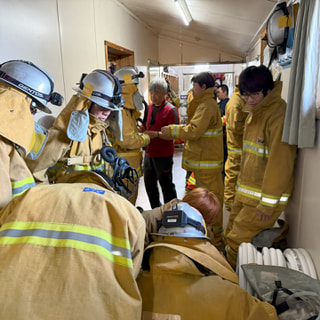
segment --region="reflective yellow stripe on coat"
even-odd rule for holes
[[[28,177],[28,178],[18,181],[11,182],[12,190],[12,196],[13,198],[18,196],[22,194],[30,188],[36,186],[36,184],[33,178],[34,177]]]
[[[191,161],[184,158],[183,157],[182,162],[191,168],[196,169],[216,169],[221,168],[222,170],[223,164],[223,160],[219,161]],[[218,129],[209,129],[200,137],[206,138],[210,138],[222,135],[222,129],[221,127]],[[179,125],[173,125],[173,131],[174,133],[179,132]]]
[[[182,163],[193,169],[216,169],[221,168],[222,170],[223,165],[223,161],[191,161],[184,159],[182,159]]]
[[[208,138],[222,135],[222,127],[218,128],[220,129],[209,129],[200,137]],[[175,137],[179,137],[180,135],[180,131],[181,125],[170,125],[170,126],[172,129],[172,136]]]
[[[133,264],[131,256],[129,240],[115,237],[103,230],[79,225],[60,224],[37,222],[21,222],[17,221],[6,223],[1,227],[0,236],[0,245],[32,244],[42,246],[65,248],[72,248],[94,253],[101,255],[113,263],[131,268],[133,268]]]
[[[241,155],[242,153],[242,149],[240,148],[234,148],[228,147],[227,150],[228,150],[228,154],[236,154]]]
[[[244,139],[243,144],[243,150],[248,151],[246,152],[252,153],[258,156],[263,157],[268,157],[269,155],[269,149],[267,146],[263,146],[249,141],[245,141]]]
[[[261,189],[254,188],[242,185],[238,183],[236,187],[238,193],[242,195],[252,199],[259,200],[261,204],[267,206],[272,207],[276,207],[280,204],[287,204],[290,196],[290,194],[282,194],[281,197],[263,194]]]
[[[211,137],[218,136],[222,135],[223,129],[222,131],[222,127],[218,129],[208,129],[202,136],[202,137],[206,137],[210,138]]]

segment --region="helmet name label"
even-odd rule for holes
[[[19,88],[32,95],[40,98],[45,99],[44,95],[41,93],[21,83],[19,83],[18,85],[18,89]]]

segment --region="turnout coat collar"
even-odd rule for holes
[[[193,99],[190,103],[190,105],[187,110],[188,119],[192,119],[194,113],[198,106],[203,102],[209,99],[214,99],[213,88],[208,88],[203,92],[195,97]],[[188,120],[188,124],[189,122],[191,120]]]

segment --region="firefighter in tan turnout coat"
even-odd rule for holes
[[[120,320],[127,319],[141,320],[141,299],[135,278],[139,272],[142,260],[145,231],[145,223],[139,211],[126,199],[113,192],[107,181],[95,172],[78,171],[65,176],[56,184],[42,184],[30,189],[21,196],[12,200],[3,210],[0,219],[0,283],[0,318],[16,320],[29,319],[44,319],[48,320],[67,319],[71,320],[106,319]]]
[[[114,75],[118,77],[122,87],[122,96],[125,101],[124,107],[122,110],[122,133],[123,137],[122,141],[118,139],[112,140],[112,145],[117,152],[117,155],[126,158],[130,165],[137,170],[139,177],[143,175],[141,164],[142,166],[142,148],[150,143],[150,139],[149,135],[142,133],[138,133],[137,126],[138,119],[140,119],[143,108],[148,108],[148,106],[144,101],[143,97],[138,90],[137,86],[139,83],[139,78],[145,77],[143,73],[138,71],[136,67],[132,66],[124,66],[115,71]],[[135,193],[130,197],[129,201],[135,205],[138,193],[138,183]]]
[[[0,209],[12,199],[22,194],[31,187],[35,186],[35,182],[29,169],[24,160],[26,156],[36,157],[40,154],[47,139],[47,132],[35,123],[32,116],[38,109],[50,114],[51,112],[47,105],[49,101],[53,104],[61,106],[62,98],[59,94],[53,92],[54,84],[53,80],[49,74],[39,67],[30,62],[22,60],[12,60],[0,64],[0,170],[0,183],[1,187],[0,198]]]
[[[250,242],[255,235],[264,230],[272,227],[282,212],[286,207],[293,188],[293,179],[296,154],[296,146],[281,142],[286,107],[286,103],[281,97],[282,82],[273,82],[271,72],[264,65],[257,67],[249,67],[240,73],[239,84],[240,93],[245,100],[250,111],[246,121],[243,139],[243,150],[235,200],[231,211],[228,224],[225,231],[226,241],[226,251],[228,260],[232,266],[236,266],[238,247],[243,242]]]
[[[215,83],[214,78],[209,72],[203,72],[193,77],[191,81],[193,82],[193,100],[191,101],[187,111],[188,115],[188,121],[186,125],[170,125],[162,128],[163,134],[173,138],[180,138],[185,140],[185,144],[182,157],[182,168],[188,171],[193,171],[197,187],[203,187],[214,193],[218,198],[222,207],[223,203],[223,182],[222,178],[223,160],[223,149],[222,126],[219,108],[214,98],[213,87]],[[207,227],[211,229],[214,236],[212,239],[213,243],[221,249],[223,245],[221,236],[222,228],[222,214],[221,221],[214,225]]]
[[[226,105],[225,114],[226,123],[227,141],[228,156],[225,165],[224,194],[224,198],[225,208],[230,211],[234,201],[236,184],[240,169],[240,165],[242,152],[243,139],[243,135],[245,120],[248,114],[248,111],[245,111],[245,101],[241,98],[239,88],[236,86],[234,90],[234,93]]]
[[[249,294],[239,286],[237,276],[231,267],[217,249],[210,242],[206,236],[206,228],[201,214],[195,209],[184,202],[180,202],[170,210],[163,212],[162,224],[154,240],[146,249],[144,254],[143,269],[137,280],[142,297],[142,319],[172,319],[183,320],[206,319],[227,319],[252,320],[261,319],[268,320],[277,320],[277,315],[273,306],[254,297]]]
[[[106,132],[106,128],[111,126],[111,123],[117,123],[113,128],[119,128],[116,132],[121,139],[121,111],[123,100],[120,95],[121,93],[121,86],[117,79],[111,74],[104,70],[95,70],[88,74],[83,74],[79,86],[73,89],[78,93],[73,95],[69,102],[56,119],[53,125],[49,130],[49,136],[48,141],[41,155],[38,159],[27,162],[34,176],[37,183],[44,183],[53,182],[71,172],[84,170],[88,171],[95,170],[106,172],[111,176],[110,168],[101,157],[100,151],[103,146],[110,145]],[[115,114],[114,120],[109,119]]]

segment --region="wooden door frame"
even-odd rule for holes
[[[117,64],[117,68],[119,68],[123,66],[132,65],[134,66],[134,51],[125,48],[115,44],[108,41],[105,41],[105,53],[106,69],[108,69],[110,61],[111,62],[116,62]]]

